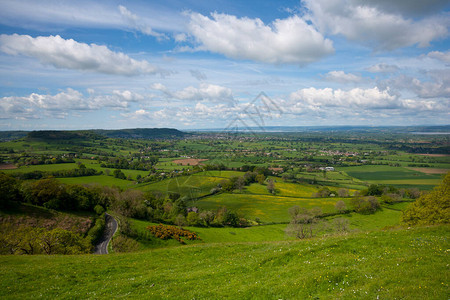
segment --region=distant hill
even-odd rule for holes
[[[27,136],[28,132],[24,131],[0,131],[0,142],[8,141],[13,140],[19,139],[24,137]]]
[[[111,138],[139,139],[158,139],[177,138],[181,138],[190,134],[171,128],[138,128],[134,129],[130,129],[110,130],[94,130],[93,132],[97,133],[97,134]]]
[[[336,126],[273,126],[251,127],[245,127],[247,126],[225,128],[199,129],[191,130],[189,131],[208,132],[240,132],[244,133],[248,132],[263,133],[277,133],[284,132],[288,133],[305,132],[360,132],[375,133],[379,132],[402,133],[439,133],[446,134],[450,133],[450,125],[422,126],[343,126],[340,125]]]
[[[26,133],[26,138],[30,140],[57,141],[66,140],[87,140],[96,139],[113,138],[136,139],[160,139],[181,138],[189,134],[176,129],[166,128],[138,128],[134,129],[106,130],[97,129],[99,130],[85,130],[73,131],[51,130],[24,132],[22,136],[18,135],[18,138],[23,137]],[[8,137],[12,135],[4,135]]]
[[[98,139],[104,139],[104,137],[97,134],[92,131],[68,131],[48,130],[43,131],[33,131],[28,133],[27,138],[29,140],[55,141],[68,140],[77,140]]]

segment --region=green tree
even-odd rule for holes
[[[377,198],[373,196],[369,196],[367,197],[356,197],[352,198],[351,203],[352,206],[355,211],[362,214],[370,214],[374,213],[380,208],[380,204]]]
[[[195,212],[192,211],[187,214],[186,220],[188,224],[188,225],[195,226],[199,224],[200,222],[199,214]]]
[[[115,169],[113,172],[113,176],[116,178],[122,179],[126,179],[126,177],[124,173],[119,169]]]
[[[45,203],[49,203],[49,208],[59,208],[59,203],[62,199],[66,198],[66,190],[65,185],[56,180],[57,179],[44,179],[29,183],[27,182],[23,185],[23,189],[25,197],[28,203],[39,205],[44,205]]]
[[[402,218],[403,222],[409,225],[420,225],[431,224],[450,223],[450,171],[444,178],[442,183],[436,187],[429,193],[421,196],[404,211]]]
[[[4,173],[0,173],[0,208],[8,208],[14,206],[14,203],[22,200],[22,197],[20,193],[19,185],[19,181],[13,177]]]
[[[266,178],[264,174],[259,174],[255,176],[256,181],[260,184],[263,184]]]

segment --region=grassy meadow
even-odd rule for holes
[[[309,298],[362,299],[447,299],[449,295],[448,250],[450,246],[448,236],[449,226],[418,228],[368,232],[298,241],[264,242],[252,243],[198,244],[182,247],[165,248],[135,253],[103,255],[49,256],[0,256],[0,272],[2,276],[0,291],[3,299],[107,298],[196,299],[305,299]]]

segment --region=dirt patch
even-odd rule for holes
[[[275,173],[279,173],[283,171],[283,168],[270,167],[269,170],[273,171]]]
[[[17,169],[17,167],[15,165],[11,164],[0,164],[0,170],[4,170]]]
[[[450,156],[449,154],[419,154],[419,155],[431,157],[446,157]]]
[[[445,174],[450,171],[450,170],[446,169],[428,168],[408,168],[408,169],[420,172],[427,174]]]
[[[194,166],[202,164],[200,163],[207,160],[208,159],[196,159],[191,158],[187,159],[178,159],[171,162],[182,166]]]

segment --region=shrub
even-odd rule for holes
[[[105,210],[102,206],[97,204],[94,208],[95,213],[98,215],[102,215],[105,211]]]
[[[19,188],[19,184],[18,180],[11,176],[0,172],[0,208],[8,208],[14,206],[14,202],[20,202],[22,199]]]
[[[94,226],[90,229],[88,233],[88,237],[90,240],[92,244],[96,244],[102,236],[104,231],[105,225],[105,219],[104,217],[100,217],[96,219]]]
[[[49,254],[79,254],[91,252],[92,246],[89,241],[89,239],[83,239],[81,235],[59,228],[55,228],[51,230],[47,230],[44,228],[22,226],[18,227],[11,224],[2,224],[0,227],[0,254]]]
[[[380,206],[379,202],[377,198],[372,196],[362,198],[358,197],[354,197],[351,201],[352,206],[354,210],[358,213],[365,214],[371,214],[376,212],[380,207]]]
[[[147,229],[148,230],[156,237],[163,240],[174,239],[181,243],[181,244],[185,244],[185,242],[180,238],[182,237],[186,238],[188,240],[200,240],[196,233],[185,229],[179,228],[175,226],[159,224],[159,225],[148,226]]]
[[[120,253],[127,252],[131,252],[139,250],[139,243],[135,240],[123,235],[117,235],[119,236],[113,238],[112,243],[112,247],[115,253],[116,252]]]
[[[344,212],[347,208],[347,207],[344,201],[340,200],[335,204],[335,209],[340,213]]]
[[[200,224],[200,219],[198,213],[192,211],[190,212],[189,212],[186,218],[188,225],[195,226]]]
[[[349,196],[349,192],[348,189],[344,188],[339,188],[341,189],[338,189],[337,193],[339,197],[347,197]]]
[[[445,177],[441,184],[433,189],[430,193],[423,195],[408,207],[404,212],[401,220],[408,225],[429,224],[450,223],[450,171]]]
[[[318,218],[322,213],[321,209],[317,207],[316,208],[308,209],[297,206],[293,206],[288,211],[291,216],[291,220],[285,231],[289,235],[293,236],[297,238],[302,239],[313,236],[313,234],[315,227],[319,220]]]

